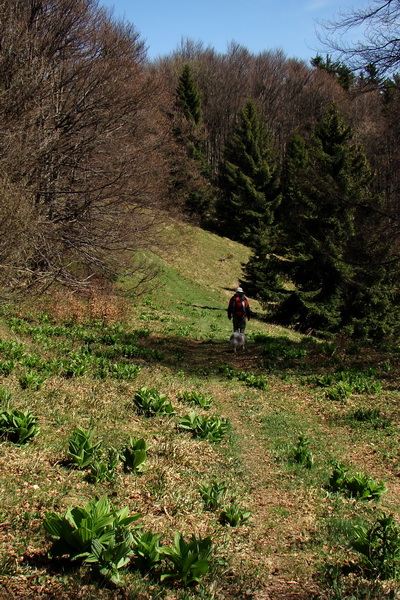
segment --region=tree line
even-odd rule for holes
[[[114,278],[122,269],[135,274],[137,283],[152,277],[143,255],[162,241],[159,223],[174,214],[250,246],[253,254],[243,273],[243,286],[261,300],[273,320],[318,334],[344,333],[361,336],[384,336],[396,328],[400,194],[399,169],[399,77],[393,70],[386,74],[381,64],[365,61],[354,69],[343,61],[317,55],[309,65],[277,51],[254,54],[232,42],[224,54],[187,39],[170,55],[149,62],[144,44],[133,25],[118,22],[94,0],[0,0],[2,19],[0,31],[0,277],[4,298],[11,291],[22,294],[57,283],[78,287],[89,285],[95,277]]]

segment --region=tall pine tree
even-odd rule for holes
[[[393,323],[393,279],[390,271],[386,245],[381,235],[383,224],[380,211],[380,200],[371,193],[371,171],[361,148],[353,144],[351,128],[345,125],[336,108],[332,106],[316,129],[312,141],[308,146],[300,136],[294,137],[288,150],[284,168],[279,224],[280,229],[279,242],[273,249],[259,245],[245,269],[250,284],[264,302],[278,302],[272,316],[282,324],[296,326],[301,330],[322,333],[343,331],[360,336],[387,334]]]
[[[256,243],[256,239],[265,232],[266,227],[272,223],[274,211],[279,202],[279,180],[277,164],[273,152],[271,135],[267,127],[261,120],[256,106],[253,101],[248,101],[238,116],[238,122],[225,148],[224,159],[220,166],[219,186],[221,191],[221,196],[216,205],[216,213],[221,233],[230,238],[252,246]]]

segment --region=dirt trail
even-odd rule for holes
[[[238,441],[240,459],[249,485],[250,493],[247,505],[252,514],[252,546],[248,552],[254,555],[259,564],[260,576],[265,581],[265,588],[253,596],[254,600],[304,600],[316,597],[319,590],[312,578],[304,549],[316,528],[313,492],[295,495],[293,490],[286,490],[281,480],[291,477],[280,470],[271,453],[267,450],[261,423],[249,418],[245,405],[238,406],[231,398],[222,398],[220,402],[221,413],[230,420]],[[235,368],[244,368],[240,363],[244,358],[235,361]]]

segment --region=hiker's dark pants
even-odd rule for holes
[[[246,317],[241,317],[237,318],[233,317],[233,331],[236,332],[244,333],[245,331],[247,321]]]

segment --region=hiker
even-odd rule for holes
[[[228,318],[233,320],[233,331],[236,332],[244,333],[245,331],[247,320],[250,320],[251,315],[249,303],[243,292],[243,288],[238,287],[229,302],[228,309]]]

